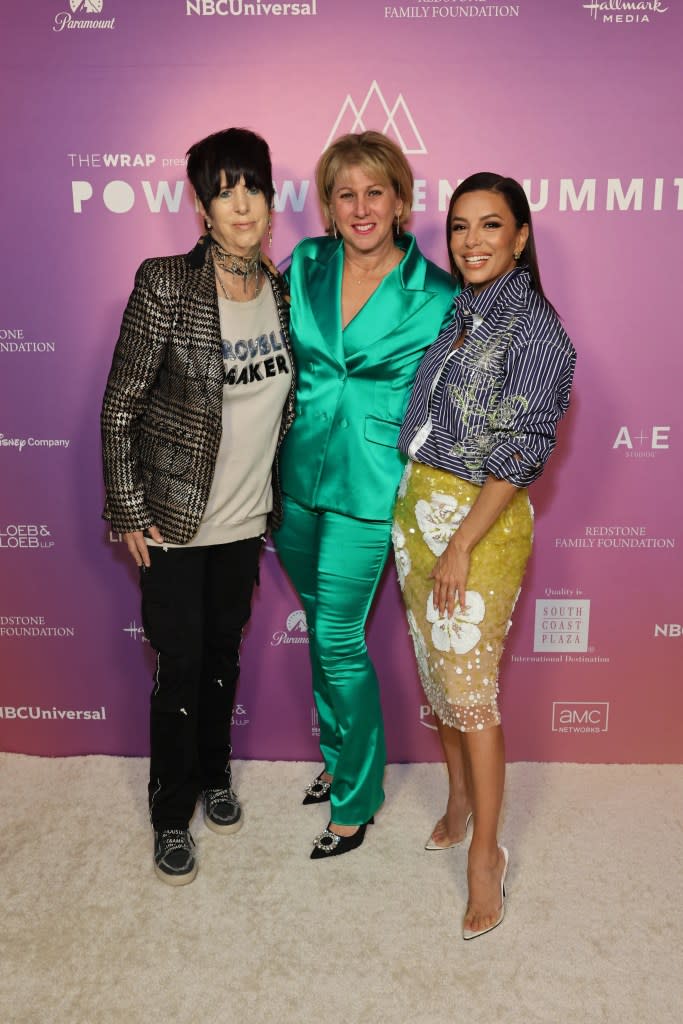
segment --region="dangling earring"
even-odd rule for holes
[[[332,219],[331,217],[331,222],[333,234],[334,238],[337,239],[338,238],[337,227],[333,217]]]
[[[269,215],[267,230],[268,230],[268,243],[269,247],[272,247],[272,220]]]
[[[400,237],[399,236],[401,232],[400,217],[400,213],[397,212],[396,217],[396,237]]]
[[[521,251],[516,250],[513,254],[513,257],[515,261],[519,260],[522,254]]]

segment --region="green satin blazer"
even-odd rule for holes
[[[395,445],[418,365],[452,307],[456,286],[451,276],[422,256],[412,235],[403,234],[396,243],[406,252],[400,264],[383,280],[368,301],[343,331],[341,323],[342,241],[325,237],[306,239],[295,248],[287,275],[291,297],[290,336],[297,366],[296,418],[280,452],[282,491],[307,508],[334,511],[361,519],[389,520],[405,460]]]

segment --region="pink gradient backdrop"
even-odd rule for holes
[[[103,0],[101,13],[71,13],[68,0],[37,0],[6,12],[3,39],[4,158],[1,169],[5,250],[0,327],[0,749],[52,755],[85,753],[144,754],[152,657],[141,635],[137,579],[122,548],[100,519],[99,406],[123,307],[143,257],[189,250],[200,229],[187,188],[154,213],[145,197],[166,180],[170,196],[184,179],[183,154],[191,142],[230,123],[252,127],[270,141],[281,201],[294,191],[304,204],[286,203],[275,216],[273,257],[282,261],[298,238],[321,231],[312,182],[313,168],[349,95],[359,108],[375,83],[362,125],[400,133],[407,150],[424,198],[411,223],[425,253],[446,265],[438,184],[487,168],[530,180],[544,283],[579,351],[574,404],[561,430],[559,451],[531,495],[537,510],[535,554],[515,616],[503,667],[503,702],[509,758],[546,761],[680,761],[681,537],[681,354],[674,282],[680,265],[683,168],[680,127],[682,5],[674,3],[631,21],[613,0],[606,14],[578,0],[485,4],[478,0],[414,0],[396,7],[379,0],[318,0],[314,15],[246,14],[247,4],[222,5],[231,14],[188,14],[186,0]],[[246,642],[233,742],[238,757],[316,758],[305,635],[296,612],[300,603],[268,550]],[[438,756],[433,725],[419,687],[391,566],[371,621],[368,639],[381,675],[390,760],[429,760]],[[562,180],[577,190],[594,178],[595,208],[561,209]],[[643,182],[642,202],[609,203],[609,179]],[[152,154],[149,166],[107,167],[92,154]],[[536,614],[542,634],[565,634],[580,643],[535,651]],[[114,28],[54,28],[61,11],[82,22],[114,18]],[[615,526],[639,546],[598,546]],[[71,183],[92,194],[75,213]],[[110,206],[134,196],[127,213],[106,208],[104,191]],[[53,635],[11,635],[18,627]],[[35,445],[31,440],[68,441],[68,445]],[[355,127],[349,111],[337,131]],[[387,118],[400,95],[406,105]]]

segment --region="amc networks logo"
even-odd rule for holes
[[[567,734],[580,734],[608,732],[609,702],[553,702],[552,709],[552,731]]]

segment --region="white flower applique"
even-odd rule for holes
[[[410,556],[405,546],[405,536],[402,530],[398,524],[394,523],[392,529],[392,539],[394,547],[395,560],[399,584],[402,590],[404,589],[405,581],[412,567]]]
[[[428,596],[426,615],[427,621],[432,623],[432,641],[436,649],[447,652],[451,647],[457,654],[466,654],[480,641],[481,633],[477,624],[483,621],[485,614],[485,603],[480,593],[468,589],[466,593],[466,607],[463,611],[458,603],[452,617],[442,616],[433,601],[433,591]]]
[[[407,617],[408,623],[412,638],[417,662],[421,678],[426,679],[430,678],[429,654],[426,642],[412,611],[407,611]]]
[[[406,465],[398,488],[397,497],[402,498],[406,496],[409,479],[412,473],[413,466],[413,462],[409,460]]]
[[[418,500],[415,506],[415,514],[417,522],[426,544],[435,555],[440,556],[445,550],[451,537],[469,511],[469,505],[459,505],[453,497],[444,493],[432,492],[430,502],[423,499]]]

